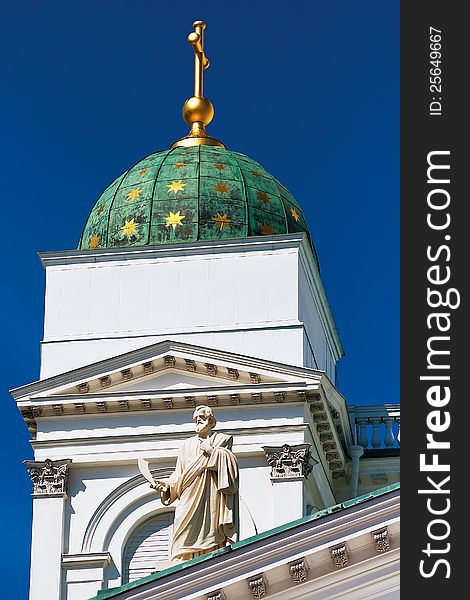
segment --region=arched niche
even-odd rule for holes
[[[108,551],[111,540],[124,521],[129,522],[134,521],[128,531],[136,525],[138,519],[159,509],[163,508],[158,495],[149,486],[148,482],[139,474],[120,485],[107,496],[96,509],[86,527],[81,549],[82,553],[91,553]],[[165,478],[169,476],[173,469],[169,467],[152,470],[152,475],[156,478]],[[136,513],[133,519],[132,512]]]

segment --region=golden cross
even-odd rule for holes
[[[194,69],[194,97],[201,98],[203,97],[203,73],[205,69],[209,68],[210,62],[204,53],[204,29],[206,28],[206,24],[202,21],[195,21],[193,24],[194,32],[188,35],[188,40],[195,52]]]
[[[186,136],[174,143],[171,147],[205,145],[214,146],[225,148],[223,143],[210,136],[206,133],[205,128],[212,120],[214,116],[214,107],[208,98],[204,97],[203,84],[203,80],[204,70],[210,67],[210,61],[206,56],[204,50],[204,31],[207,25],[202,21],[198,20],[193,23],[194,32],[188,35],[188,40],[194,51],[194,95],[186,100],[182,109],[182,116],[186,123],[191,126],[191,130]]]

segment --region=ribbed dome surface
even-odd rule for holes
[[[78,247],[84,249],[152,245],[201,240],[225,239],[308,231],[307,225],[299,205],[290,193],[258,163],[242,154],[217,147],[200,145],[193,147],[180,147],[151,154],[140,161],[110,184],[99,197],[88,218]]]

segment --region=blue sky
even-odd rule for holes
[[[319,257],[322,277],[346,354],[339,366],[338,387],[351,404],[378,404],[399,402],[399,4],[397,0],[331,0],[327,2],[219,2],[83,1],[79,3],[28,0],[3,5],[0,21],[0,64],[2,76],[0,153],[3,185],[3,292],[1,296],[4,332],[1,391],[6,485],[2,497],[2,560],[9,570],[3,584],[12,598],[27,598],[31,512],[30,483],[21,461],[32,457],[27,431],[7,390],[38,379],[43,315],[44,271],[35,252],[75,248],[88,213],[103,188],[140,158],[153,151],[164,149],[188,130],[181,117],[181,105],[192,93],[192,51],[186,39],[195,18],[207,21],[206,50],[212,64],[205,78],[205,92],[215,106],[216,115],[208,131],[231,148],[257,160],[293,193],[304,209]]]

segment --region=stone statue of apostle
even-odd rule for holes
[[[179,452],[175,470],[167,480],[156,480],[152,487],[160,493],[162,503],[167,507],[178,498],[173,527],[173,538],[171,550],[171,564],[176,564],[236,542],[238,538],[238,467],[236,458],[231,449],[233,441],[232,436],[213,431],[216,421],[211,408],[207,406],[198,406],[194,412],[193,419],[195,423],[196,435],[184,441]]]

